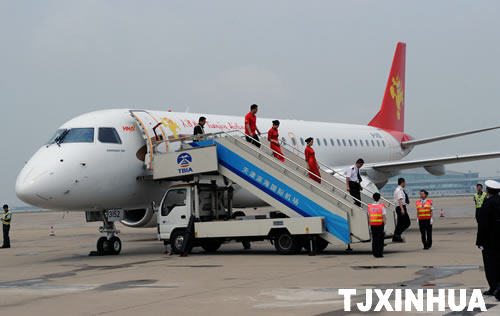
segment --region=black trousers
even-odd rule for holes
[[[479,216],[479,214],[480,208],[476,208],[475,215],[476,222],[478,222]]]
[[[250,136],[246,136],[246,141],[251,143],[257,147],[260,148],[261,144],[259,142],[259,138],[257,134],[256,135]]]
[[[403,208],[404,207],[405,214],[402,214],[401,209],[398,205],[396,208],[397,218],[397,222],[394,233],[395,236],[401,236],[401,235],[405,230],[409,228],[411,224],[409,215],[408,214],[406,206],[404,204]]]
[[[359,202],[361,199],[360,192],[360,185],[358,182],[350,181],[349,182],[349,192],[352,197],[359,200],[359,201],[358,201],[354,200],[354,204],[358,206],[361,206],[361,203]]]
[[[496,251],[487,249],[482,250],[484,269],[487,281],[489,285],[489,289],[493,291],[500,290],[500,251]]]
[[[429,249],[432,245],[432,226],[431,221],[430,219],[426,219],[424,220],[419,220],[419,227],[421,235],[421,239],[424,247]]]
[[[376,226],[371,226],[372,238],[372,253],[374,257],[379,257],[383,255],[384,241],[384,225],[378,225]]]
[[[3,227],[3,247],[10,247],[10,239],[9,237],[10,225],[2,225]]]

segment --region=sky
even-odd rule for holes
[[[0,201],[19,205],[14,189],[16,176],[30,156],[52,135],[58,126],[78,114],[101,109],[126,107],[236,115],[244,115],[252,103],[260,104],[260,117],[299,119],[360,124],[368,123],[380,107],[396,43],[402,41],[407,42],[405,110],[405,131],[416,138],[420,138],[500,124],[500,39],[500,1],[146,1],[107,1],[97,0],[75,1],[31,1],[1,0],[0,5],[0,156]],[[499,151],[500,130],[417,147],[407,158],[414,159],[454,154]],[[483,175],[496,174],[500,169],[500,159],[453,165],[448,168],[460,171],[479,171]]]

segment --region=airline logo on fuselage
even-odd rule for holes
[[[177,162],[180,168],[178,170],[180,175],[181,174],[188,173],[188,172],[192,172],[193,170],[190,165],[191,165],[192,161],[192,156],[187,153],[181,153],[177,158]]]
[[[163,117],[160,122],[172,132],[174,138],[178,138],[179,137],[179,133],[181,129],[177,123],[170,119],[165,117]]]
[[[390,92],[392,99],[394,99],[396,103],[397,111],[397,120],[401,120],[401,107],[404,103],[404,97],[402,88],[401,83],[401,81],[398,74],[397,76],[392,78],[392,84],[390,88]]]
[[[126,131],[131,132],[135,131],[135,126],[133,125],[131,126],[123,126],[123,131]]]

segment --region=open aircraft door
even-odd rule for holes
[[[136,121],[136,123],[139,128],[146,143],[147,149],[147,153],[144,162],[146,166],[149,170],[152,170],[152,163],[153,153],[158,152],[167,152],[168,150],[167,143],[163,140],[166,140],[167,136],[162,123],[159,119],[155,118],[152,114],[144,110],[130,110],[130,114]]]

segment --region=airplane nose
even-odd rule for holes
[[[47,170],[36,169],[27,165],[18,175],[15,188],[16,194],[19,199],[28,204],[40,207],[46,207],[48,202],[51,198],[48,191],[49,187],[49,178],[50,172]]]

